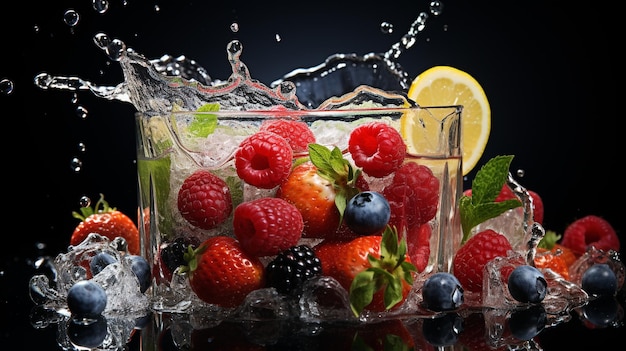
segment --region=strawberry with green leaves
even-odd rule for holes
[[[303,237],[316,238],[331,238],[335,239],[343,234],[348,235],[349,231],[346,227],[339,231],[342,217],[348,200],[361,191],[369,189],[359,169],[354,167],[343,155],[340,149],[336,147],[331,150],[324,146],[317,144],[309,144],[309,161],[302,159],[301,163],[295,165],[285,181],[281,183],[277,191],[276,196],[294,205],[301,212],[304,222]]]
[[[253,291],[264,287],[264,266],[257,257],[249,255],[243,251],[238,241],[232,237],[222,236],[215,236],[206,240],[195,251],[190,245],[188,252],[184,255],[188,265],[182,268],[181,272],[188,272],[190,287],[198,297],[205,302],[223,307],[230,308],[240,305],[248,294]]]
[[[413,282],[413,275],[416,269],[407,255],[407,244],[404,238],[399,241],[397,231],[388,226],[381,236],[377,235],[362,236],[350,241],[326,241],[315,247],[316,254],[321,262],[323,274],[334,278],[349,292],[351,307],[355,315],[359,315],[365,310],[380,312],[389,310],[401,305],[411,289]]]
[[[122,212],[113,207],[109,206],[108,202],[104,200],[104,195],[100,193],[100,197],[94,207],[89,206],[80,208],[80,213],[76,212],[72,212],[73,217],[82,220],[75,228],[70,239],[70,245],[77,245],[84,241],[90,233],[97,233],[112,240],[119,236],[125,239],[129,253],[135,255],[140,254],[140,241],[138,228],[131,218]]]

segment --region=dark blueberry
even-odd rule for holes
[[[545,298],[547,291],[547,282],[541,272],[535,267],[527,265],[520,265],[513,270],[508,279],[508,289],[512,297],[519,302],[528,303],[539,303]]]
[[[434,311],[448,311],[453,310],[461,306],[464,301],[464,291],[459,281],[453,274],[445,272],[438,272],[429,277],[424,283],[422,289],[423,304],[428,309]]]
[[[149,264],[145,258],[141,256],[137,255],[129,255],[125,257],[130,261],[132,271],[138,279],[140,286],[140,290],[142,293],[146,291],[150,285],[152,277],[151,276],[151,269]]]
[[[94,318],[86,320],[81,318],[70,318],[67,327],[67,334],[68,338],[74,345],[85,348],[94,349],[100,346],[107,336],[107,320],[103,315],[99,315]]]
[[[105,267],[112,263],[118,262],[117,261],[116,257],[109,253],[104,251],[100,252],[93,256],[90,262],[90,268],[92,275],[96,275],[102,271]]]
[[[179,237],[172,242],[168,244],[161,249],[161,260],[169,270],[170,272],[174,272],[178,267],[186,265],[187,263],[184,258],[184,254],[188,251],[188,247],[190,244],[186,242],[183,238]]]
[[[75,316],[81,317],[86,316],[97,316],[103,312],[107,303],[107,296],[105,290],[97,283],[91,280],[83,280],[76,283],[68,290],[67,297],[67,302],[70,312]]]
[[[526,309],[513,311],[509,319],[509,325],[512,335],[519,340],[530,340],[541,332],[545,327],[547,323],[547,315],[544,306],[540,304],[536,304]]]
[[[427,342],[434,346],[439,347],[451,346],[457,343],[458,337],[463,330],[463,319],[459,314],[455,312],[446,313],[437,317],[424,319],[422,327],[422,333]]]
[[[290,294],[296,292],[300,289],[304,282],[322,273],[321,262],[310,247],[306,245],[294,246],[278,254],[266,267],[266,277],[268,285],[275,288],[279,293]]]
[[[605,328],[611,326],[620,321],[621,307],[615,296],[603,295],[590,299],[581,309],[583,318],[590,323],[599,328]]]
[[[385,228],[390,218],[391,211],[389,203],[380,193],[372,191],[364,191],[352,197],[347,204],[344,213],[344,218],[346,225],[356,233],[360,235],[369,235],[379,232]]]
[[[582,289],[590,295],[599,296],[607,295],[608,296],[612,296],[616,294],[617,290],[617,278],[614,271],[610,268],[609,264],[595,264],[590,267],[583,273],[581,283]]]

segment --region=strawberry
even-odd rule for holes
[[[254,256],[266,256],[275,255],[297,244],[301,236],[304,225],[302,216],[296,207],[290,203],[280,198],[261,198],[242,203],[235,208],[233,217],[234,233],[244,251]]]
[[[390,204],[391,210],[391,217],[389,223],[394,226],[401,232],[405,229],[412,230],[431,220],[436,214],[439,202],[439,181],[428,167],[411,162],[403,165],[395,172],[391,184],[384,188],[383,194]]]
[[[537,251],[534,260],[535,267],[541,269],[551,269],[552,271],[561,275],[564,279],[569,280],[569,268],[566,262],[562,256],[556,254],[549,250],[542,248],[537,248]]]
[[[488,338],[489,334],[485,321],[483,312],[479,311],[475,311],[465,317],[463,321],[463,329],[459,335],[459,338],[457,343],[455,349],[471,351],[483,351],[487,350],[494,351],[507,350],[506,346],[493,347]]]
[[[414,344],[413,338],[410,332],[404,324],[402,320],[395,319],[385,320],[381,322],[373,324],[365,324],[359,328],[355,328],[355,334],[353,338],[352,350],[370,350],[374,351],[395,350],[414,350]]]
[[[104,199],[104,195],[100,193],[100,198],[94,207],[89,206],[80,208],[81,213],[76,212],[72,212],[72,216],[82,221],[75,227],[70,240],[70,245],[74,246],[80,244],[91,233],[97,233],[112,240],[117,237],[121,237],[125,239],[127,245],[128,253],[135,255],[140,254],[140,241],[138,228],[134,222],[124,213],[110,206]]]
[[[395,171],[402,165],[406,151],[406,146],[400,134],[396,129],[385,123],[381,122],[370,122],[358,126],[351,132],[348,143],[348,149],[351,154],[356,166],[361,167],[365,173],[371,176],[380,178],[388,175]]]
[[[562,245],[562,244],[557,241],[562,240],[562,236],[553,231],[547,230],[542,238],[538,244],[537,249],[543,251],[548,251],[555,255],[560,256],[563,260],[568,268],[577,260],[577,257],[571,249]]]
[[[225,236],[215,236],[206,240],[195,250],[190,247],[189,251],[184,255],[188,265],[181,270],[189,273],[189,283],[191,288],[198,297],[206,303],[213,304],[228,308],[238,306],[249,293],[264,286],[264,266],[258,258],[245,253],[236,239]]]
[[[342,222],[343,212],[349,199],[361,190],[367,190],[368,186],[361,174],[360,170],[353,168],[349,161],[345,159],[338,147],[332,150],[317,144],[310,144],[309,149],[310,161],[305,161],[296,165],[283,183],[277,189],[276,196],[293,204],[301,212],[304,222],[303,237],[316,238],[332,238],[336,239],[341,236],[356,237]]]
[[[342,287],[349,291],[352,311],[358,316],[365,309],[371,311],[382,312],[398,306],[407,296],[413,283],[413,274],[416,270],[406,253],[406,239],[398,240],[397,231],[388,226],[381,236],[377,235],[362,236],[350,241],[325,241],[315,247],[315,253],[321,262],[323,274],[336,279]]]
[[[315,136],[306,123],[300,121],[280,119],[264,120],[260,127],[260,131],[267,131],[272,132],[281,136],[289,143],[294,153],[302,153],[308,151],[308,144],[316,142]]]
[[[202,229],[212,229],[216,227],[227,219],[232,211],[232,197],[228,186],[222,179],[208,171],[204,170],[198,170],[185,179],[178,193],[177,204],[180,214],[191,224]]]
[[[275,187],[285,179],[289,173],[292,165],[293,153],[292,149],[287,140],[279,135],[268,131],[259,131],[242,141],[235,154],[235,165],[238,176],[247,183],[260,188],[267,189],[271,189]]]
[[[481,292],[483,283],[483,269],[487,263],[496,257],[506,257],[508,253],[512,248],[508,240],[505,236],[490,229],[488,229],[474,235],[462,245],[453,258],[453,272],[465,290],[475,292]]]
[[[593,246],[597,249],[608,251],[610,250],[619,251],[620,247],[620,242],[615,230],[608,221],[601,217],[593,215],[588,215],[576,220],[567,226],[564,232],[561,244],[566,247],[571,249],[578,258],[584,254],[589,246]]]

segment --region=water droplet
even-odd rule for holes
[[[160,10],[161,10],[159,5],[155,5],[154,8],[155,12],[160,12]]]
[[[277,33],[276,35],[275,33],[275,38],[276,42],[281,42],[282,40],[281,36]]]
[[[44,250],[47,246],[47,244],[42,242],[38,242],[35,244],[37,249],[40,250]]]
[[[76,157],[71,159],[70,165],[71,169],[76,172],[80,172],[82,168],[82,161]]]
[[[526,176],[525,175],[525,170],[521,169],[519,169],[516,171],[516,175],[521,178],[522,177]]]
[[[433,0],[430,4],[430,11],[433,15],[437,16],[441,15],[441,14],[443,10],[443,4],[441,1]]]
[[[443,30],[446,31],[448,30],[448,26],[446,23],[443,27]]]
[[[230,26],[230,30],[235,33],[239,31],[239,24],[237,22],[233,22]]]
[[[79,203],[80,207],[89,207],[91,204],[91,199],[87,196],[83,196],[79,199]]]
[[[77,25],[80,19],[80,16],[78,12],[73,9],[68,9],[64,14],[63,19],[66,24],[71,27],[73,27]]]
[[[86,151],[86,147],[85,143],[81,142],[79,142],[78,146],[78,150],[83,153]]]
[[[14,88],[14,82],[8,79],[3,79],[1,80],[0,81],[0,93],[4,94],[5,95],[9,95],[13,92]]]
[[[73,104],[77,104],[79,100],[78,98],[78,94],[77,93],[73,93],[72,95],[71,102]]]
[[[35,25],[34,24],[33,29],[35,33],[39,33],[40,29],[41,28],[37,25]]]
[[[107,0],[93,0],[92,5],[94,10],[101,14],[106,12],[108,10],[109,6],[109,1]]]
[[[385,21],[386,22],[382,22],[380,28],[383,34],[392,34],[393,32],[394,27],[393,24],[390,23]]]
[[[76,111],[77,116],[82,119],[86,119],[88,115],[88,110],[82,106],[77,106]]]

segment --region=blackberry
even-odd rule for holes
[[[184,258],[184,253],[187,252],[189,244],[180,236],[170,243],[161,250],[161,259],[164,265],[168,268],[170,272],[174,272],[179,266],[186,265],[187,263]]]
[[[277,255],[266,267],[266,277],[268,286],[273,287],[280,293],[291,295],[298,293],[304,282],[316,276],[321,275],[322,271],[321,262],[312,249],[306,245],[300,245],[298,246],[293,246]]]

